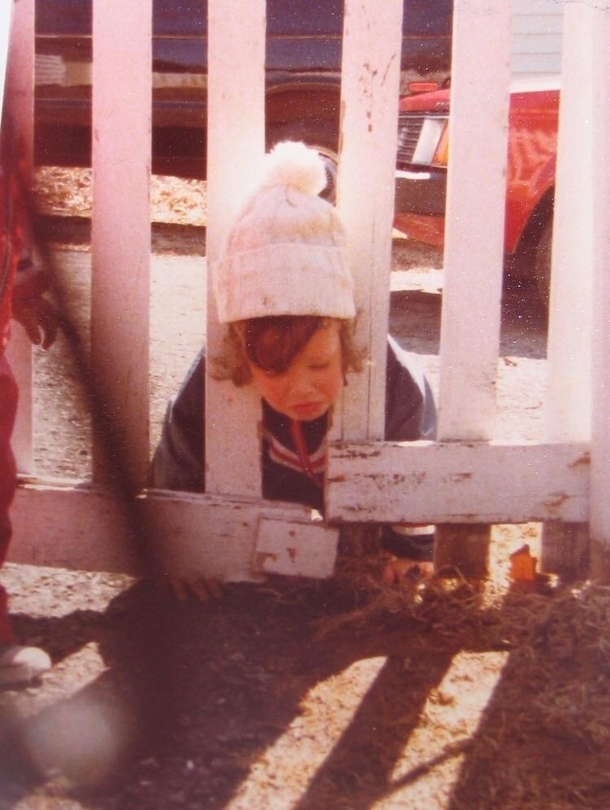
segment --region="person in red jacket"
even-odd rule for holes
[[[10,335],[12,318],[21,323],[32,342],[46,349],[53,343],[57,331],[58,319],[55,308],[43,295],[49,283],[46,275],[31,262],[27,246],[27,209],[22,174],[11,143],[9,126],[4,120],[0,137],[0,567],[5,562],[12,533],[9,511],[16,490],[17,478],[15,461],[11,446],[11,439],[18,403],[18,387],[5,354]],[[0,684],[13,684],[31,681],[50,669],[51,663],[48,653],[38,648],[22,646],[18,641],[9,620],[7,593],[0,583]]]

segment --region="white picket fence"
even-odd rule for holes
[[[206,495],[151,492],[132,496],[145,482],[149,449],[148,427],[150,235],[151,1],[94,0],[92,296],[92,365],[99,397],[110,417],[128,488],[104,486],[99,462],[91,486],[51,486],[30,477],[20,488],[14,508],[13,560],[100,570],[136,570],[142,545],[171,572],[245,580],[267,572],[324,576],[333,572],[339,524],[355,522],[421,522],[438,524],[438,561],[458,559],[466,573],[485,569],[485,524],[545,521],[545,561],[569,575],[583,549],[591,555],[591,576],[610,578],[610,172],[608,160],[610,98],[605,90],[609,64],[610,3],[566,3],[548,363],[547,440],[541,443],[503,443],[494,439],[502,270],[504,187],[510,60],[511,4],[487,0],[455,0],[452,82],[452,142],[444,264],[438,442],[382,443],[389,290],[402,0],[345,0],[341,140],[338,205],[348,231],[350,259],[355,278],[361,341],[369,345],[374,363],[350,380],[334,424],[326,487],[327,522],[315,521],[305,507],[260,501],[258,431],[260,404],[254,392],[211,380],[207,382]],[[209,0],[208,190],[207,253],[213,259],[264,153],[264,0]],[[18,54],[20,87],[14,90],[32,132],[33,0],[20,0],[15,5],[14,51]],[[25,394],[17,446],[27,466],[29,446],[28,354],[16,340],[12,351]],[[207,343],[212,353],[221,334],[212,305],[207,312]]]

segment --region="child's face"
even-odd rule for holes
[[[311,421],[323,415],[337,400],[343,387],[343,368],[339,321],[332,321],[316,331],[285,372],[275,373],[264,371],[253,363],[249,363],[253,383],[261,395],[273,409],[297,421]]]

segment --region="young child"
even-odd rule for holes
[[[47,282],[43,274],[34,268],[25,253],[24,234],[25,212],[17,163],[9,141],[8,124],[3,122],[0,150],[0,568],[5,561],[12,533],[9,512],[17,484],[16,467],[10,443],[17,407],[18,393],[17,385],[4,353],[10,336],[10,318],[14,318],[22,324],[31,340],[47,349],[54,340],[57,327],[57,315],[51,304],[42,297]],[[20,646],[9,622],[7,596],[4,586],[0,585],[0,685],[15,684],[35,679],[50,668],[51,662],[46,652],[35,647]]]
[[[267,155],[264,180],[245,205],[232,228],[217,265],[212,269],[219,320],[228,325],[226,349],[222,358],[210,358],[208,373],[230,380],[236,385],[254,384],[262,397],[262,485],[264,498],[302,502],[323,512],[323,485],[327,435],[333,407],[347,381],[347,373],[360,371],[364,359],[354,343],[353,328],[356,314],[351,276],[344,255],[345,235],[335,207],[319,196],[326,183],[325,168],[317,153],[300,143],[284,142]],[[169,404],[152,467],[151,485],[156,488],[205,492],[205,454],[203,425],[205,358],[202,352],[191,368],[175,400]],[[406,352],[388,336],[385,437],[391,440],[412,440],[435,437],[436,413],[429,385]],[[429,560],[431,553],[431,535],[423,543],[399,536],[387,527],[384,534],[393,551],[408,543],[413,557]]]

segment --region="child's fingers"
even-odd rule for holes
[[[396,572],[391,562],[387,562],[384,567],[381,578],[382,582],[387,585],[396,585],[397,579]]]
[[[222,595],[222,588],[218,580],[197,578],[189,580],[189,585],[192,591],[200,601],[207,601],[211,598],[220,598]]]
[[[407,581],[423,579],[432,576],[434,570],[433,564],[428,562],[416,561],[403,558],[392,558],[385,566],[382,575],[382,580],[385,584],[392,585],[398,585]]]

